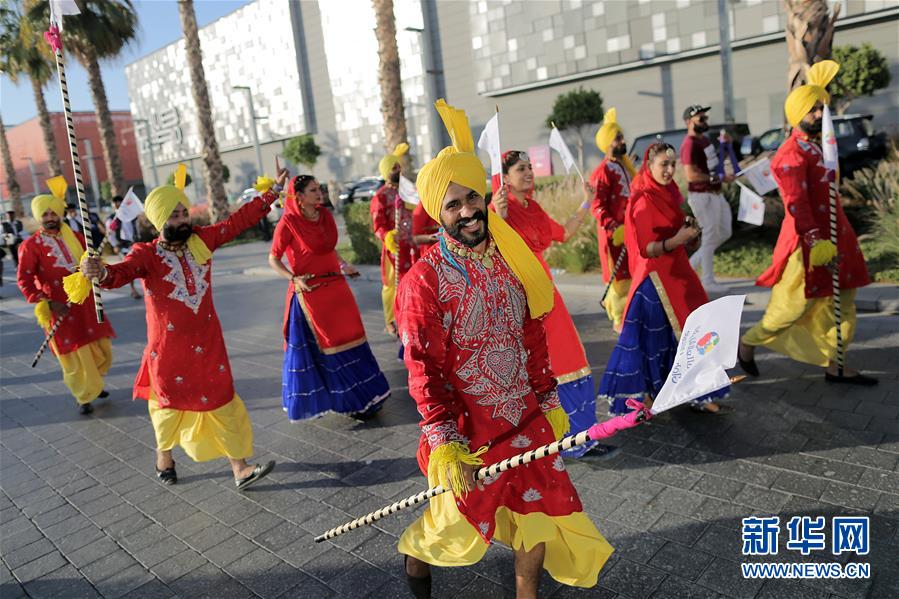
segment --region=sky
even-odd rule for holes
[[[138,17],[138,36],[116,59],[100,62],[110,110],[130,110],[124,66],[179,39],[182,35],[176,0],[133,0]],[[0,75],[0,113],[7,128],[37,116],[31,84],[26,77],[21,77],[17,86],[4,75]],[[66,73],[72,107],[76,111],[94,111],[85,71],[71,56],[67,54]],[[193,0],[198,24],[202,27],[250,2],[252,0]],[[62,111],[62,102],[57,81],[55,76],[44,89],[49,111]]]

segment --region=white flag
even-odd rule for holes
[[[653,403],[652,412],[656,414],[723,388],[731,383],[725,368],[735,367],[740,335],[740,324],[745,295],[723,297],[700,306],[689,315],[683,329],[673,366],[664,385]]]
[[[837,171],[839,166],[838,157],[838,148],[831,113],[828,105],[825,105],[823,110],[822,125],[822,148],[824,165],[830,171]]]
[[[116,218],[123,223],[129,222],[133,220],[143,213],[143,206],[131,187],[126,194],[115,214]]]
[[[743,170],[743,173],[758,194],[763,195],[776,189],[777,185],[775,180],[772,175],[770,161],[768,158],[763,158],[750,166]]]
[[[75,15],[80,14],[80,11],[75,1],[76,0],[49,0],[50,10],[50,19],[51,23],[55,23],[61,32],[63,29],[63,16],[68,15]]]
[[[420,198],[415,184],[408,179],[401,175],[398,187],[398,193],[400,197],[405,203],[417,205],[420,203]]]
[[[763,225],[765,210],[765,206],[763,198],[738,181],[737,183],[740,188],[740,197],[737,220],[758,226]]]
[[[558,152],[565,168],[566,172],[570,174],[572,167],[580,174],[577,164],[566,143],[557,128],[553,127],[551,131],[549,143],[550,147]]]
[[[478,141],[478,148],[486,152],[489,156],[491,167],[491,179],[492,187],[494,194],[502,186],[502,154],[499,129],[498,116],[497,112],[486,124],[482,132]]]

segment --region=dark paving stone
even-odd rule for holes
[[[763,584],[763,580],[749,579],[743,578],[739,563],[719,558],[714,560],[699,579],[699,584],[729,597],[740,598],[750,598],[754,597]]]
[[[615,565],[608,569],[604,568],[600,575],[599,582],[601,586],[627,597],[638,599],[650,596],[659,586],[665,578],[665,574],[658,570],[623,559],[620,559]]]
[[[713,555],[676,543],[668,542],[649,560],[649,565],[668,573],[693,581],[697,579],[708,565],[714,559]]]

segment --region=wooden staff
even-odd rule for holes
[[[50,29],[45,34],[45,38],[54,51],[64,110],[70,152],[73,166],[82,230],[86,242],[87,250],[91,256],[97,256],[98,254],[94,247],[89,216],[89,211],[85,195],[83,179],[77,147],[77,143],[65,72],[65,64],[60,33],[56,25],[51,20]],[[98,279],[93,279],[91,282],[98,324],[104,322],[104,314]]]

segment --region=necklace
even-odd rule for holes
[[[480,263],[488,270],[492,269],[493,263],[492,257],[495,253],[496,247],[492,239],[488,243],[487,247],[483,254],[477,252],[470,248],[450,243],[445,244],[448,249],[455,254],[461,257],[471,259]]]
[[[319,220],[320,214],[318,210],[315,210],[314,214],[310,216],[311,215],[308,215],[304,209],[301,209],[302,214],[304,218],[308,220],[313,222],[317,222]]]
[[[172,252],[179,258],[184,255],[184,244],[180,244],[176,246],[173,246],[168,243],[161,240],[157,243],[166,251]]]

